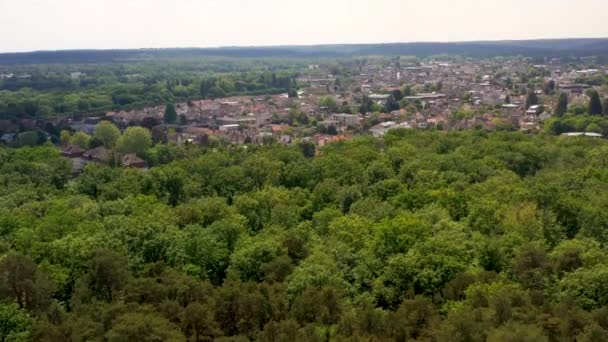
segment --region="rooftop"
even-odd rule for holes
[[[574,137],[577,136],[596,137],[599,138],[603,137],[603,135],[598,133],[586,132],[570,132],[568,133],[563,133],[562,136]]]

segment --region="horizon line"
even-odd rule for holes
[[[272,48],[313,47],[343,46],[378,45],[415,44],[452,44],[475,43],[517,42],[550,41],[577,40],[608,40],[608,36],[595,37],[591,36],[585,37],[544,38],[502,39],[464,40],[443,41],[439,40],[403,41],[379,42],[340,43],[291,44],[261,45],[231,45],[176,47],[178,46],[168,47],[142,47],[120,48],[69,48],[52,50],[52,49],[27,50],[19,51],[0,51],[0,55],[17,54],[23,54],[49,52],[95,51],[126,51],[149,50],[184,50],[191,49],[195,50],[216,49],[214,50],[237,48],[247,49],[264,48]]]

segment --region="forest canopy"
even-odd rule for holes
[[[362,137],[325,146],[312,158],[301,145],[236,146],[204,148],[190,146],[156,145],[149,150],[172,149],[171,157],[147,171],[91,164],[76,178],[70,177],[70,165],[52,145],[0,150],[0,338],[4,341],[250,341],[565,341],[599,341],[608,339],[608,253],[608,142],[599,139],[475,131],[446,133],[393,130],[382,139]]]

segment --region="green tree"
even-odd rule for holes
[[[526,102],[526,108],[528,108],[539,103],[538,96],[537,96],[535,91],[534,90],[530,90],[527,95]]]
[[[516,323],[511,323],[490,331],[487,340],[489,342],[507,342],[511,341],[526,342],[548,342],[549,340],[543,333],[542,329],[538,326],[532,325],[527,325]]]
[[[60,133],[60,142],[62,146],[66,146],[70,144],[71,134],[68,130],[62,130]]]
[[[325,286],[321,289],[313,288],[308,288],[299,296],[294,301],[291,311],[292,316],[301,323],[308,323],[317,322],[325,324],[334,324],[338,322],[342,313],[341,300],[342,292],[338,289],[331,286]]]
[[[199,303],[192,303],[185,308],[182,314],[181,319],[183,330],[186,334],[190,336],[193,341],[204,341],[211,340],[215,337],[221,335],[221,330],[218,323],[215,321],[213,308],[208,305],[204,305]]]
[[[0,342],[11,341],[24,341],[28,340],[28,334],[32,321],[29,315],[15,304],[2,304],[0,307]]]
[[[329,125],[331,126],[328,126],[326,132],[328,133],[326,134],[333,135],[337,135],[338,133],[337,128],[333,125]]]
[[[404,97],[412,96],[414,94],[413,89],[411,85],[408,85],[404,86],[401,92]]]
[[[560,282],[561,295],[563,299],[569,299],[574,301],[582,308],[587,310],[600,308],[608,304],[608,290],[605,285],[608,280],[608,268],[603,265],[598,265],[592,268],[581,268],[573,272],[566,275]]]
[[[435,330],[439,325],[439,316],[436,309],[429,300],[423,297],[418,297],[414,299],[407,299],[402,302],[398,310],[390,315],[389,323],[392,337],[397,340],[404,341],[428,338],[432,339]]]
[[[387,100],[386,105],[385,103],[384,110],[388,113],[397,110],[400,108],[399,103],[392,94],[391,94]]]
[[[152,144],[152,140],[150,131],[142,127],[129,127],[124,133],[117,141],[117,150],[122,153],[134,153],[141,156],[150,148]]]
[[[558,98],[558,102],[555,109],[555,114],[557,117],[561,117],[567,112],[568,108],[568,97],[567,93],[563,92],[561,92]]]
[[[125,285],[129,275],[127,268],[127,259],[119,254],[111,251],[103,250],[99,250],[94,252],[92,259],[89,265],[89,271],[81,280],[80,288],[81,294],[85,300],[90,296],[87,290],[95,297],[100,300],[111,302],[115,299],[116,295]]]
[[[164,113],[164,117],[165,123],[172,124],[176,123],[177,119],[177,114],[174,103],[167,103],[165,109]]]
[[[105,336],[108,342],[114,342],[143,341],[148,342],[160,341],[173,342],[185,342],[186,339],[176,326],[166,319],[154,312],[135,312],[124,314],[118,317],[113,323],[112,327]]]
[[[590,98],[588,109],[589,114],[594,115],[600,115],[603,113],[601,100],[600,99],[599,94],[596,90],[592,90],[587,93]]]
[[[262,268],[263,264],[271,262],[284,252],[283,247],[278,241],[266,238],[260,236],[242,243],[240,247],[236,249],[232,256],[230,270],[234,270],[238,276],[244,281],[250,280],[259,281],[263,279],[264,273]]]
[[[17,138],[17,142],[19,146],[35,146],[39,144],[38,133],[37,131],[28,131],[26,132],[20,133]]]
[[[157,184],[157,194],[158,198],[167,200],[168,204],[175,206],[184,199],[185,195],[184,190],[184,174],[181,169],[168,167],[158,168],[152,171]]]
[[[396,102],[400,102],[403,98],[404,96],[401,90],[399,89],[395,89],[397,90],[393,90],[391,93],[393,97]]]
[[[586,127],[585,131],[588,132],[600,133],[600,135],[603,131],[601,127],[596,123],[591,123]]]
[[[597,342],[604,341],[608,340],[608,331],[605,326],[603,327],[597,324],[592,324],[587,326],[581,334],[577,335],[576,340],[582,342]]]
[[[91,139],[91,138],[88,134],[81,132],[77,132],[71,137],[70,142],[70,144],[81,147],[83,149],[88,149],[90,145]]]
[[[338,108],[336,99],[332,96],[324,96],[319,99],[319,105],[322,107],[326,107],[329,112],[333,112]]]
[[[117,142],[120,137],[120,130],[112,123],[108,121],[102,121],[96,125],[94,134],[94,138],[100,142],[107,148],[111,149],[115,147]]]
[[[267,323],[260,337],[264,341],[287,342],[293,341],[297,341],[299,334],[298,335],[299,326],[297,322],[293,320],[284,320],[279,322],[273,321]]]
[[[182,125],[186,125],[188,122],[187,116],[185,114],[181,114],[180,116],[179,114],[179,124]]]
[[[303,155],[308,158],[311,158],[315,156],[315,151],[316,149],[315,144],[309,141],[301,141],[298,145]]]
[[[52,282],[45,273],[41,272],[31,258],[17,254],[10,254],[3,259],[0,263],[0,296],[18,304],[19,308],[25,308],[29,310],[44,309],[49,304],[54,287]]]
[[[222,287],[218,289],[217,296],[217,310],[216,319],[225,334],[229,336],[240,335],[247,335],[251,340],[261,327],[268,321],[267,311],[270,307],[268,302],[261,292],[259,286],[252,282],[243,283],[239,281],[230,280],[225,282]]]
[[[538,290],[542,290],[546,285],[546,277],[549,272],[549,264],[546,252],[539,248],[531,246],[524,246],[519,255],[515,258],[512,272],[514,273],[516,277],[525,287]]]
[[[280,166],[280,162],[272,159],[261,156],[252,156],[243,163],[243,167],[245,168],[245,174],[252,179],[257,187],[262,187],[266,185],[274,184],[278,178],[278,173]]]
[[[201,279],[207,279],[214,284],[219,284],[225,279],[225,272],[228,265],[230,252],[228,244],[220,239],[217,233],[208,229],[204,229],[199,226],[190,226],[185,230],[188,236],[188,240],[185,244],[184,250],[190,264],[197,267],[196,271],[190,273],[198,275]]]
[[[373,110],[374,102],[369,96],[365,95],[361,98],[359,112],[362,114],[364,114]]]
[[[554,93],[556,86],[555,80],[552,79],[545,83],[544,89],[544,93],[547,95],[551,95]]]

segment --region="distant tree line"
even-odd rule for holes
[[[175,62],[173,71],[163,72],[157,65],[138,64],[121,66],[100,64],[95,66],[100,70],[93,70],[91,66],[63,66],[49,67],[38,66],[20,67],[14,77],[0,81],[0,119],[29,118],[50,118],[86,114],[96,115],[115,110],[129,110],[161,104],[198,99],[212,99],[226,96],[289,93],[293,96],[297,89],[296,79],[297,73],[291,69],[297,64],[276,65],[273,71],[264,66],[243,62],[240,66],[236,64],[224,71],[214,64],[180,63]],[[69,70],[81,70],[72,77]]]

